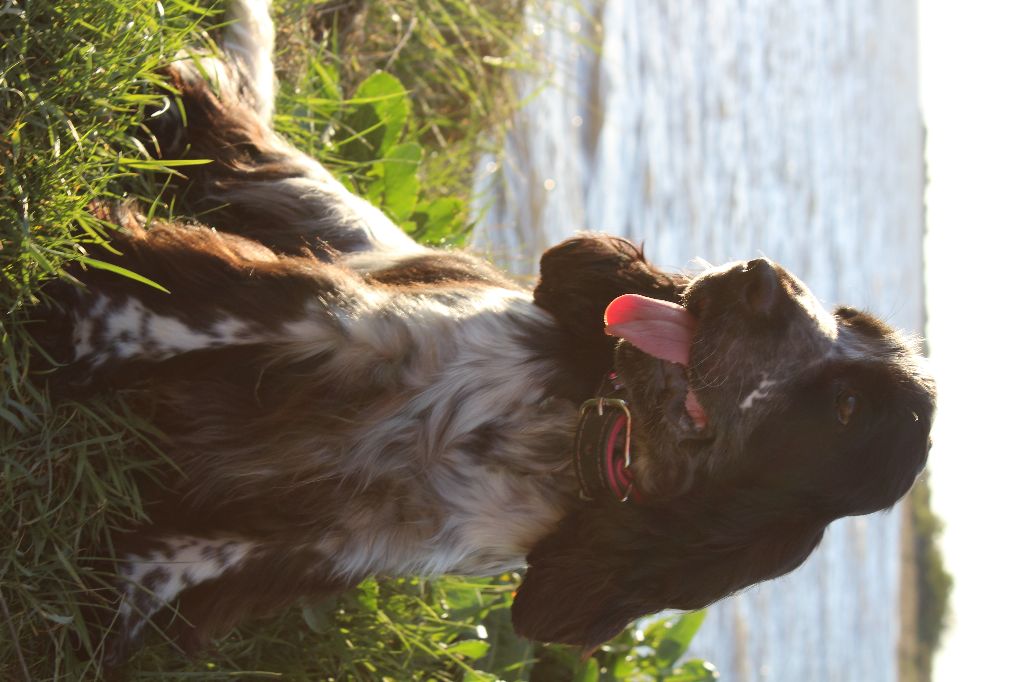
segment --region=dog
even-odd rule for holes
[[[174,471],[147,495],[149,523],[117,539],[121,599],[107,660],[121,660],[140,644],[146,622],[175,602],[183,641],[193,648],[249,617],[281,609],[299,599],[338,593],[373,575],[488,575],[528,566],[511,608],[515,629],[529,639],[595,648],[641,616],[669,608],[693,610],[796,568],[811,554],[831,520],[890,508],[907,492],[926,463],[935,402],[935,385],[914,345],[874,316],[845,306],[829,313],[796,276],[765,258],[723,265],[693,276],[659,271],[630,242],[605,235],[581,234],[546,251],[535,288],[528,291],[476,255],[423,247],[272,130],[272,28],[266,0],[237,0],[223,36],[224,55],[174,64],[167,73],[182,102],[183,118],[172,109],[152,121],[164,155],[212,160],[206,165],[183,166],[182,202],[203,216],[201,223],[149,221],[129,204],[96,204],[96,214],[119,226],[102,258],[165,288],[80,266],[71,272],[83,284],[65,297],[65,372],[80,384],[109,384],[149,410]]]

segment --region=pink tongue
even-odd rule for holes
[[[614,299],[605,310],[605,334],[623,338],[646,353],[660,359],[684,365],[689,365],[691,345],[697,322],[695,317],[680,305],[633,294],[627,294]]]

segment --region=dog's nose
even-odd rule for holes
[[[742,291],[743,301],[752,312],[761,315],[766,315],[771,312],[777,299],[780,286],[779,279],[774,267],[770,261],[764,258],[759,258],[748,261],[742,269],[744,285]]]

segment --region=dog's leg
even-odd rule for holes
[[[159,611],[174,601],[184,590],[229,573],[245,561],[255,550],[256,544],[239,538],[179,535],[148,542],[149,548],[123,554],[118,560],[117,570],[122,598],[117,612],[114,639],[105,646],[105,659],[108,664],[115,665],[120,663],[140,645],[145,624]]]
[[[260,540],[231,536],[209,536],[183,534],[165,536],[145,541],[146,548],[126,552],[119,558],[117,570],[122,595],[112,639],[105,647],[105,661],[111,665],[119,664],[141,645],[146,623],[178,600],[171,632],[188,652],[195,653],[213,637],[222,635],[248,616],[265,614],[287,607],[297,599],[336,595],[358,582],[362,577],[339,573],[328,555],[319,550],[316,542]],[[161,615],[158,622],[164,626],[168,620]]]
[[[277,252],[291,254],[313,252],[326,261],[342,253],[376,251],[407,254],[423,250],[379,210],[353,194],[322,165],[281,138],[271,128],[270,115],[273,109],[272,28],[266,0],[248,0],[232,4],[231,16],[237,19],[226,31],[223,42],[225,61],[210,57],[199,60],[183,59],[170,67],[170,81],[179,94],[182,110],[172,106],[150,122],[164,156],[211,160],[210,164],[180,167],[190,182],[183,190],[187,202],[209,225],[257,240]],[[210,76],[213,86],[203,77]]]
[[[310,257],[280,256],[253,241],[205,228],[160,223],[144,230],[139,226],[146,218],[121,205],[115,209],[100,206],[95,210],[123,227],[109,236],[118,255],[97,248],[93,256],[159,284],[166,292],[112,272],[94,268],[71,269],[87,287],[71,291],[64,301],[62,347],[51,349],[54,356],[75,363],[66,376],[71,385],[88,384],[98,369],[110,370],[135,361],[159,362],[187,352],[257,344],[278,346],[285,355],[294,345],[323,343],[326,348],[341,341],[344,311],[360,307],[372,293],[361,279],[343,266],[319,263]]]
[[[340,573],[331,557],[318,549],[316,543],[289,542],[269,543],[259,547],[231,570],[182,592],[178,607],[184,623],[175,630],[186,651],[195,652],[204,648],[211,638],[222,636],[247,618],[272,614],[293,605],[298,599],[315,600],[337,596],[360,582],[364,576]]]

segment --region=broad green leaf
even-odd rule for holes
[[[448,579],[437,585],[447,609],[454,619],[462,619],[479,612],[483,603],[479,587],[471,583],[454,579]]]
[[[423,151],[417,143],[404,143],[390,149],[386,157],[380,161],[382,176],[380,181],[383,185],[382,200],[383,208],[397,221],[403,221],[412,213],[417,204],[420,189],[417,174]]]
[[[670,668],[684,655],[696,633],[699,629],[706,615],[704,610],[690,613],[682,614],[673,625],[666,627],[656,648],[656,657],[661,667]]]
[[[451,242],[453,236],[460,236],[464,226],[464,218],[466,211],[465,203],[459,199],[451,197],[443,197],[434,200],[425,206],[421,204],[411,216],[416,226],[413,235],[419,242],[434,245]]]
[[[600,667],[596,659],[590,658],[579,667],[572,682],[598,682],[600,675]]]
[[[455,643],[447,647],[446,651],[451,654],[456,654],[464,656],[471,660],[477,659],[483,656],[488,652],[490,645],[488,642],[481,640],[464,640]]]
[[[395,77],[381,71],[369,77],[361,83],[352,99],[347,103],[351,108],[344,118],[344,125],[357,137],[342,146],[341,154],[351,162],[370,162],[386,156],[391,147],[395,145],[408,119],[410,108],[406,90]]]
[[[510,680],[529,679],[535,658],[535,650],[532,642],[516,634],[512,625],[510,612],[511,596],[507,596],[488,612],[485,623],[491,648],[486,658],[476,663],[479,667],[500,673],[502,678]]]
[[[612,670],[614,679],[629,679],[635,676],[639,671],[636,658],[635,653],[631,652],[628,654],[621,654],[614,656],[613,662],[605,665]]]

